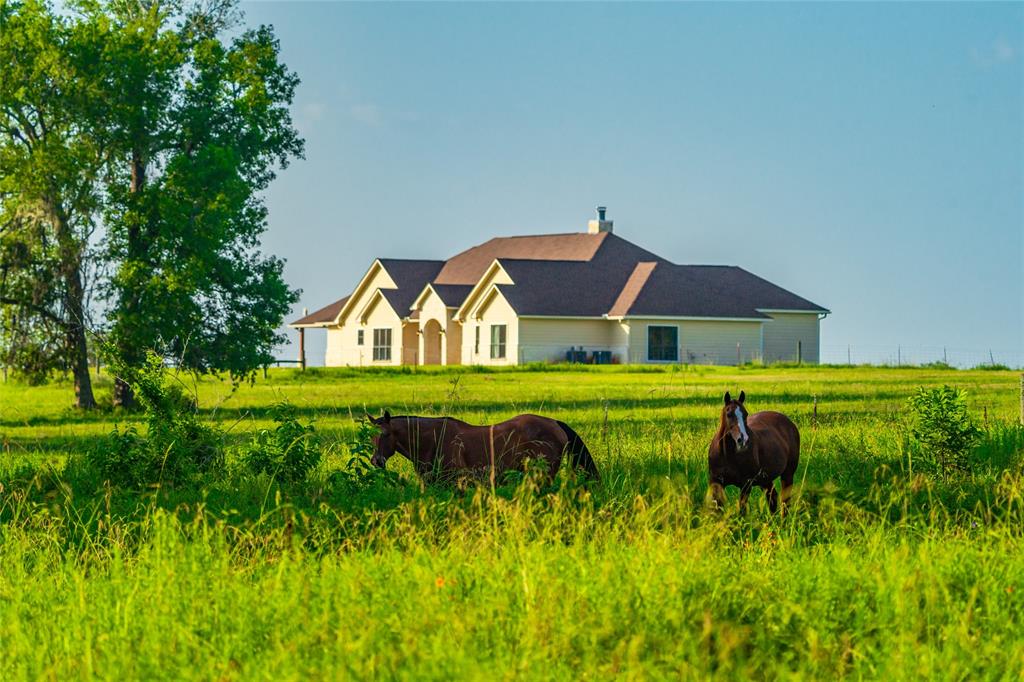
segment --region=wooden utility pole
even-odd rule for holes
[[[301,371],[306,370],[305,336],[305,328],[300,326],[299,331],[299,358],[298,358]],[[308,316],[308,308],[303,308],[303,317]]]

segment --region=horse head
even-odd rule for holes
[[[724,396],[724,403],[721,415],[720,431],[723,438],[728,435],[735,441],[737,452],[745,450],[750,446],[750,437],[747,427],[747,419],[748,413],[744,405],[746,393],[742,390],[737,400],[733,400],[728,390]]]
[[[387,461],[397,450],[396,436],[395,431],[392,427],[391,416],[389,412],[385,410],[384,414],[378,418],[368,417],[370,422],[380,429],[380,433],[373,438],[375,449],[371,461],[373,465],[383,469],[386,465]]]

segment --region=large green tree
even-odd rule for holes
[[[107,256],[115,269],[108,289],[111,339],[121,360],[135,364],[149,348],[196,371],[227,371],[237,379],[270,360],[272,348],[281,340],[275,329],[298,295],[284,284],[282,260],[259,254],[259,237],[266,228],[267,213],[261,193],[291,158],[302,154],[302,142],[292,124],[289,108],[299,79],[278,60],[279,45],[268,27],[245,31],[228,41],[224,36],[233,4],[204,5],[201,11],[182,11],[180,6],[151,2],[92,6],[87,16],[107,19],[108,107],[105,146],[110,149],[105,185],[109,200],[105,214]],[[130,402],[130,389],[120,382],[115,390],[115,402]]]
[[[89,100],[96,81],[90,66],[94,56],[89,42],[41,2],[0,0],[0,133],[0,350],[5,364],[38,381],[58,368],[71,370],[78,407],[95,406],[88,366],[86,330],[88,325],[86,269],[90,237],[96,225],[98,174],[102,165],[102,147],[88,131]]]
[[[278,60],[279,46],[270,27],[236,31],[239,14],[234,0],[123,0],[70,2],[62,19],[38,0],[0,1],[6,21],[49,20],[52,34],[36,29],[29,46],[0,35],[0,61],[25,65],[15,76],[4,72],[4,102],[25,100],[28,107],[66,105],[70,140],[84,145],[72,154],[48,176],[63,193],[58,203],[32,188],[27,170],[4,185],[21,198],[3,201],[9,225],[27,225],[27,215],[44,215],[52,237],[45,245],[22,228],[10,252],[36,269],[23,267],[10,301],[37,316],[18,315],[29,338],[49,336],[41,317],[52,305],[28,304],[51,272],[59,272],[78,308],[64,317],[83,322],[75,352],[85,359],[83,292],[73,286],[74,270],[81,277],[92,225],[102,228],[101,248],[94,259],[109,275],[102,283],[108,344],[121,361],[135,365],[150,349],[196,372],[227,372],[236,378],[251,376],[281,340],[275,329],[298,295],[284,283],[282,260],[260,254],[259,239],[268,222],[262,192],[289,160],[302,154],[303,143],[293,127],[289,110],[299,79]],[[53,76],[26,60],[35,48],[39,64],[69,64],[71,86],[52,88]],[[6,133],[8,146],[25,157],[22,125]],[[61,241],[61,211],[73,207],[72,240]],[[119,381],[115,387],[114,403],[131,403],[131,388]]]

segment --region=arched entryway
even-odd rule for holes
[[[437,365],[442,364],[442,337],[441,324],[436,320],[432,319],[427,321],[422,330],[423,359],[421,364],[430,365]]]

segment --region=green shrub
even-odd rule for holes
[[[274,429],[264,429],[257,432],[248,445],[243,448],[239,454],[239,458],[247,469],[255,474],[268,474],[280,481],[295,482],[304,480],[310,471],[318,465],[322,458],[321,445],[313,423],[303,424],[297,419],[294,408],[285,402],[275,406],[273,410],[274,420],[277,425]]]
[[[965,391],[947,385],[940,388],[919,388],[908,400],[913,418],[912,436],[918,445],[918,461],[944,474],[969,470],[971,463],[971,455],[983,432],[974,423],[968,411]]]
[[[356,433],[347,443],[350,456],[344,467],[332,473],[328,480],[331,488],[346,490],[364,490],[378,485],[389,486],[399,485],[399,477],[396,472],[375,467],[371,461],[375,448],[373,440],[377,433],[376,427],[367,419],[359,419],[357,423]]]
[[[132,386],[148,427],[146,435],[141,435],[133,424],[123,428],[116,426],[111,434],[88,452],[88,460],[104,479],[116,486],[138,488],[160,483],[174,485],[191,480],[198,475],[221,470],[223,463],[222,433],[199,422],[195,401],[184,394],[180,386],[168,382],[162,359],[151,352],[142,367],[134,368],[121,366],[114,368],[118,375]]]

